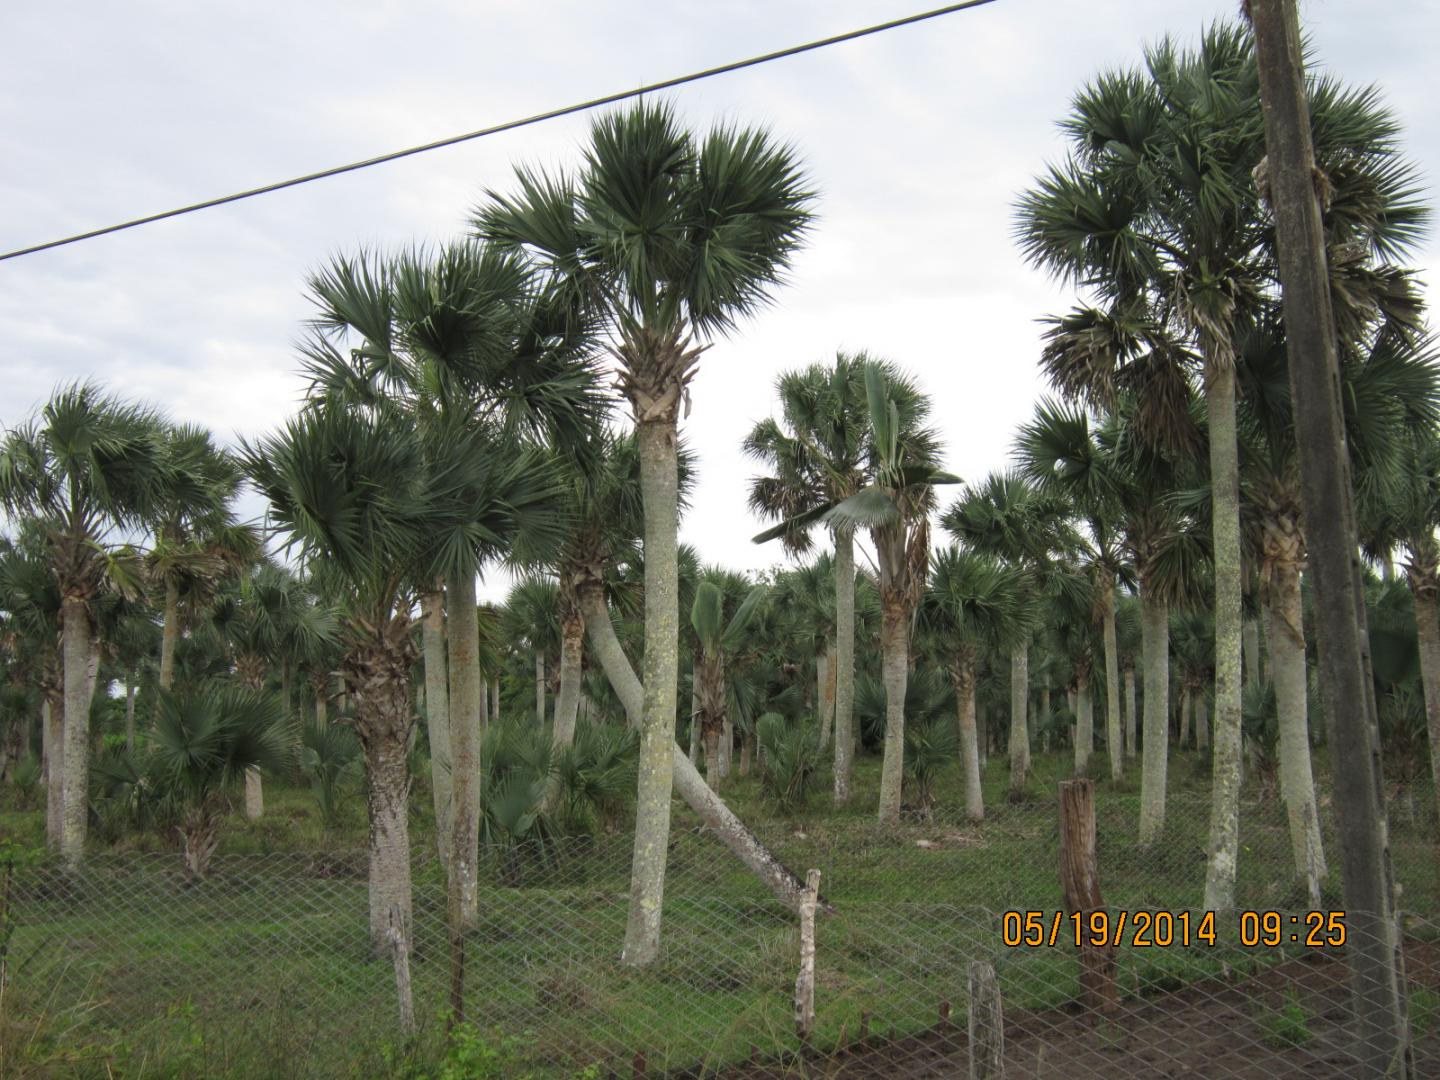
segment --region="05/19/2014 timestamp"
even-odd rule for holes
[[[1060,945],[1099,947],[1186,947],[1236,943],[1246,947],[1276,947],[1288,943],[1313,948],[1338,948],[1346,943],[1345,911],[1312,911],[1289,913],[1271,910],[1247,910],[1218,919],[1215,911],[1191,912],[1135,910],[1072,912],[1033,910],[1009,910],[1001,916],[1001,939],[1005,947],[1050,947]],[[1217,936],[1217,921],[1233,927],[1234,935]]]

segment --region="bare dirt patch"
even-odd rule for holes
[[[1005,1028],[1005,1075],[1008,1080],[1084,1080],[1088,1078],[1212,1078],[1228,1080],[1281,1080],[1336,1077],[1347,1074],[1349,1040],[1345,1029],[1349,995],[1343,958],[1335,953],[1316,954],[1283,963],[1240,982],[1209,981],[1170,993],[1124,1002],[1109,1034],[1097,1029],[1079,1007],[1007,1012]],[[905,1039],[852,1045],[832,1054],[748,1064],[721,1073],[728,1080],[774,1080],[802,1077],[812,1080],[910,1080],[967,1076],[967,1038],[962,1027],[939,1027]],[[1440,992],[1440,942],[1410,942],[1404,951],[1410,988]],[[1414,1039],[1417,1076],[1440,1074],[1440,1017],[1431,1017]]]

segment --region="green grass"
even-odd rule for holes
[[[363,805],[351,797],[339,829],[326,834],[309,790],[269,784],[263,821],[231,815],[211,880],[189,886],[167,837],[124,837],[113,854],[98,851],[79,884],[52,870],[17,877],[9,988],[0,1017],[0,1073],[7,1076],[441,1076],[447,1067],[441,1023],[448,973],[443,882],[429,853],[428,792],[415,791],[415,996],[424,1032],[411,1044],[397,1039],[391,967],[367,948]],[[618,964],[629,877],[629,837],[586,838],[519,858],[508,887],[492,876],[482,889],[479,924],[466,940],[467,1016],[484,1035],[448,1052],[504,1062],[504,1075],[571,1076],[596,1063],[620,1065],[642,1050],[652,1070],[731,1062],[760,1049],[795,1048],[791,1003],[798,935],[794,919],[677,804],[667,886],[664,954],[655,967],[639,973]],[[1053,911],[1059,904],[1054,783],[1069,773],[1064,756],[1040,756],[1025,802],[1008,804],[1004,761],[992,760],[986,776],[988,819],[970,824],[960,813],[957,776],[942,777],[935,818],[885,830],[873,823],[879,761],[860,760],[852,805],[835,812],[823,783],[808,807],[776,819],[752,778],[735,779],[724,796],[794,870],[822,869],[822,890],[837,909],[817,929],[818,1047],[855,1037],[865,1015],[873,1035],[921,1030],[935,1023],[941,1001],[951,1002],[961,1023],[968,962],[981,957],[994,963],[1008,1008],[1046,1008],[1074,1000],[1079,972],[1073,948],[1006,949],[1000,941],[1000,913],[1009,908]],[[1202,903],[1208,803],[1202,784],[1182,754],[1172,765],[1166,835],[1148,852],[1133,843],[1139,798],[1130,786],[1097,780],[1101,887],[1110,908],[1194,910]],[[1141,997],[1208,978],[1237,978],[1299,950],[1241,950],[1237,922],[1220,921],[1218,947],[1120,949],[1121,992]],[[1289,843],[1281,805],[1248,792],[1241,822],[1240,906],[1304,908],[1289,873]],[[1392,830],[1392,848],[1409,910],[1440,914],[1428,819]],[[39,813],[7,811],[0,822],[20,840],[39,840]],[[1331,866],[1339,854],[1327,820]]]

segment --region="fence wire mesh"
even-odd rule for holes
[[[1166,841],[1144,850],[1134,844],[1134,806],[1121,798],[1098,801],[1099,870],[1110,936],[1125,917],[1118,948],[1103,950],[1108,982],[1100,994],[1082,989],[1082,965],[1056,872],[1060,828],[1053,802],[995,807],[981,823],[937,814],[886,830],[856,820],[774,829],[763,839],[797,872],[818,866],[827,902],[815,928],[815,1025],[802,1040],[794,1016],[801,929],[794,909],[774,899],[703,829],[672,836],[660,960],[640,970],[619,961],[626,918],[631,839],[625,835],[525,844],[488,852],[476,923],[465,936],[465,1019],[484,1043],[490,1076],[963,1077],[1207,1076],[1212,1077],[1345,1076],[1355,1052],[1346,961],[1363,943],[1363,920],[1346,913],[1344,944],[1323,917],[1315,937],[1304,887],[1296,884],[1283,807],[1266,800],[1245,804],[1236,909],[1203,928],[1205,801],[1172,800]],[[217,856],[206,880],[190,881],[176,853],[97,854],[78,872],[47,863],[15,867],[9,875],[3,997],[0,1002],[0,1075],[120,1074],[164,1059],[166,1075],[353,1076],[404,1074],[417,1044],[400,1037],[392,964],[370,944],[365,853],[316,852]],[[1403,907],[1400,924],[1415,1076],[1440,1075],[1440,901],[1432,819],[1420,810],[1391,831]],[[411,970],[421,1037],[441,1053],[451,974],[444,875],[434,858],[415,858]],[[1341,909],[1336,871],[1323,882],[1323,910]],[[1149,944],[1135,941],[1138,912],[1151,912]],[[995,1000],[1004,1020],[988,1035],[984,1021]],[[1335,843],[1327,808],[1323,837]]]

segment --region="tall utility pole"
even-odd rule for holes
[[[1270,199],[1276,225],[1291,387],[1299,452],[1310,571],[1315,585],[1320,684],[1331,727],[1332,783],[1340,832],[1355,1038],[1355,1076],[1404,1079],[1413,1076],[1387,828],[1381,796],[1378,722],[1368,659],[1368,644],[1352,487],[1343,419],[1337,350],[1295,0],[1247,0],[1257,54],[1266,137]]]

